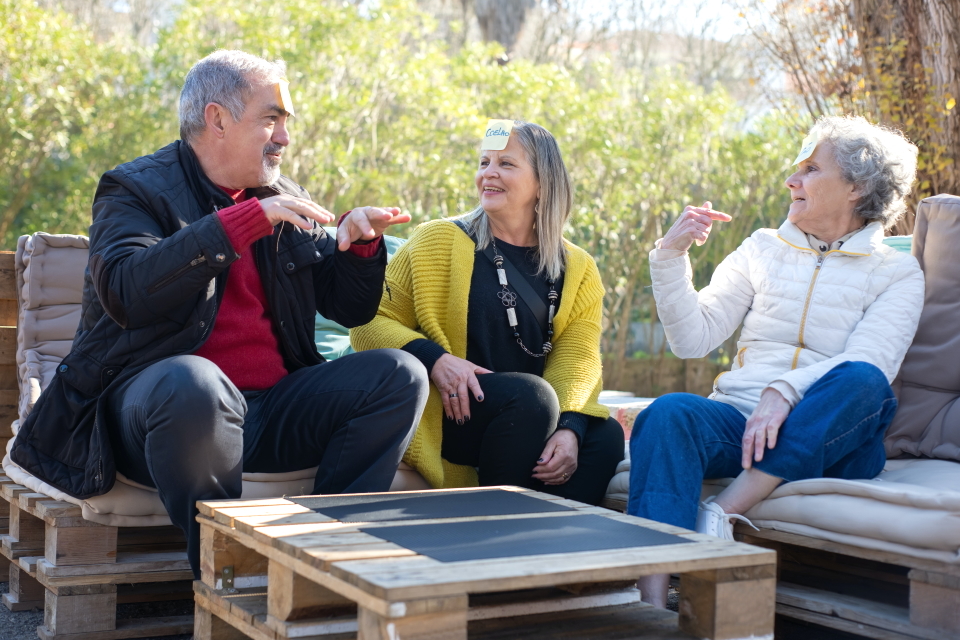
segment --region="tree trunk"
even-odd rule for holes
[[[536,5],[536,0],[475,0],[474,10],[478,21],[482,36],[485,41],[495,41],[502,44],[508,54],[513,50],[518,40],[526,19],[528,11]]]
[[[927,161],[918,172],[917,199],[939,193],[960,193],[960,109],[949,102],[960,100],[960,0],[852,0],[852,13],[864,62],[864,77],[872,87],[884,87],[884,78],[898,78],[892,109],[877,108],[878,113],[885,122],[899,126],[921,147],[921,153]],[[886,45],[891,47],[897,43],[905,44],[903,55],[898,60],[888,56]],[[898,233],[911,233],[913,220],[911,216],[896,227]]]
[[[926,0],[921,29],[925,46],[924,50],[927,66],[932,68],[932,84],[936,91],[939,105],[945,109],[950,99],[960,104],[960,0]],[[946,167],[942,173],[943,182],[937,186],[937,191],[960,195],[960,106],[952,106],[943,118],[942,129],[937,135],[939,144],[943,145],[952,160],[952,165]]]

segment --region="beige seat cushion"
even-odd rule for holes
[[[56,367],[68,353],[80,321],[83,278],[87,263],[89,240],[84,236],[40,234],[19,237],[15,259],[19,304],[17,360],[20,389],[19,415],[21,420],[29,414],[41,392],[52,379]],[[118,474],[114,487],[106,494],[85,500],[78,500],[41,481],[14,464],[6,454],[2,463],[4,472],[14,481],[40,493],[81,506],[84,519],[110,526],[162,526],[171,523],[155,489],[143,486]],[[242,498],[264,498],[311,493],[316,472],[315,468],[278,474],[243,473]],[[415,470],[402,463],[389,490],[423,490],[431,488]],[[18,431],[19,420],[13,423],[14,434]]]
[[[76,504],[82,508],[83,517],[90,521],[109,526],[162,526],[172,524],[155,488],[142,485],[118,473],[114,487],[106,494],[83,500],[76,499],[49,485],[28,473],[11,461],[9,452],[14,440],[9,441],[7,455],[2,459],[3,472],[15,482],[56,499]],[[311,494],[317,467],[283,473],[244,473],[242,477],[242,499],[268,498]],[[423,490],[431,488],[420,474],[402,462],[390,487],[390,491]],[[19,427],[15,420],[14,431]]]
[[[756,526],[874,549],[951,563],[960,563],[960,463],[942,460],[912,459],[908,460],[888,460],[884,471],[874,480],[811,479],[783,484],[763,501],[745,514]],[[624,460],[608,489],[608,498],[626,500],[629,492],[629,460]],[[702,498],[718,494],[731,480],[707,480],[703,485]]]

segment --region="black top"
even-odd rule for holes
[[[499,283],[496,268],[484,254],[476,252],[468,302],[466,360],[495,372],[517,372],[543,376],[546,358],[529,356],[518,344],[508,321],[505,307],[497,295],[504,289]],[[527,277],[528,282],[548,307],[547,296],[550,289],[546,275],[537,276],[538,262],[535,248],[515,246],[498,239],[495,246],[499,252]],[[522,299],[517,295],[516,307],[517,329],[525,346],[533,353],[541,354],[546,336],[534,314]],[[430,372],[438,359],[447,352],[439,344],[427,339],[417,339],[402,348],[418,358]],[[562,412],[557,428],[568,428],[574,431],[581,441],[590,416],[575,412]],[[553,287],[558,294],[562,293],[564,279],[562,274]],[[557,311],[563,303],[562,296],[558,301]],[[515,292],[514,288],[508,283],[508,290]]]

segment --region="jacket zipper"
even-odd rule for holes
[[[201,254],[176,271],[170,274],[147,289],[147,294],[152,294],[166,286],[183,275],[188,271],[206,262],[206,258],[201,252]]]
[[[815,268],[808,290],[801,318],[798,339],[798,348],[794,356],[792,365],[792,369],[796,368],[801,349],[805,348],[804,340],[805,324],[808,314],[813,292],[822,266],[826,256],[825,254],[821,254],[818,258]]]

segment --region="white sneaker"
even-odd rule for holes
[[[727,514],[713,500],[715,496],[711,496],[699,506],[695,530],[699,533],[704,533],[721,539],[734,541],[732,520],[738,520],[744,522],[754,529],[759,530],[746,518],[737,514]]]

